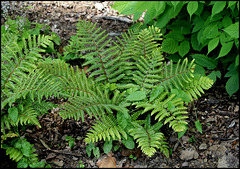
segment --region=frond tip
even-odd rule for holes
[[[129,132],[132,137],[133,135],[133,137],[139,145],[137,146],[140,147],[143,152],[144,153],[150,157],[158,150],[155,149],[160,149],[168,158],[169,156],[168,149],[167,143],[166,143],[164,138],[164,134],[160,132],[155,132],[153,128],[146,129],[140,125],[134,122],[132,122],[135,128],[130,129]]]

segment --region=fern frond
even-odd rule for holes
[[[112,118],[109,116],[105,116],[105,118],[102,118],[101,121],[96,121],[96,123],[92,126],[93,130],[89,130],[89,133],[87,133],[85,141],[87,143],[101,141],[103,138],[104,142],[107,138],[110,142],[111,137],[113,139],[121,139],[121,137],[125,137],[123,138],[127,139],[127,134],[117,123],[116,119]]]
[[[190,61],[192,62],[188,64],[188,60],[186,57],[181,64],[180,61],[180,59],[175,66],[175,63],[174,65],[171,59],[169,66],[165,62],[164,65],[164,70],[162,73],[162,78],[159,83],[165,88],[165,90],[169,91],[169,89],[177,88],[178,89],[184,89],[186,84],[190,83],[194,77],[193,73],[195,67],[194,60]]]
[[[167,96],[167,92],[163,92],[157,99],[156,98],[152,104],[144,102],[133,103],[135,104],[133,105],[137,105],[136,108],[141,107],[145,108],[143,109],[145,110],[141,113],[144,113],[148,111],[151,111],[151,116],[155,115],[155,120],[157,120],[165,125],[165,124],[169,123],[169,127],[172,127],[174,131],[180,132],[185,130],[187,122],[183,120],[189,117],[187,116],[183,116],[183,114],[187,114],[188,112],[184,111],[188,108],[184,106],[183,107],[183,103],[182,99],[178,98],[175,97],[175,94],[171,94],[170,96]]]
[[[86,21],[81,21],[81,19],[77,25],[78,32],[77,30],[77,33],[78,37],[81,42],[81,43],[86,47],[82,49],[89,52],[85,55],[81,57],[84,58],[88,61],[83,64],[86,65],[91,65],[88,70],[89,71],[95,70],[91,73],[90,77],[94,77],[97,76],[96,79],[97,83],[99,81],[115,82],[120,79],[125,75],[122,73],[124,69],[120,69],[121,63],[119,64],[115,64],[120,59],[117,57],[118,51],[116,50],[116,46],[108,47],[109,48],[105,47],[110,43],[111,39],[107,39],[108,34],[104,35],[105,31],[100,32],[100,28],[96,28],[96,24],[91,23]]]
[[[130,129],[129,132],[132,137],[133,135],[133,137],[139,145],[137,146],[140,147],[143,152],[144,153],[150,157],[157,151],[155,150],[161,148],[161,150],[165,153],[167,153],[168,149],[167,151],[168,146],[166,144],[163,133],[159,132],[155,132],[152,128],[146,129],[140,125],[136,123],[132,122],[132,123],[134,126],[134,128]],[[164,154],[168,157],[170,155]]]
[[[210,78],[202,76],[198,74],[196,75],[195,75],[193,80],[190,83],[186,84],[184,89],[182,89],[186,92],[190,99],[190,101],[193,101],[193,98],[197,99],[200,95],[201,97],[201,93],[204,94],[204,90],[208,90],[213,84],[213,80],[210,79]]]
[[[11,159],[17,162],[21,160],[23,157],[23,153],[18,149],[14,147],[10,147],[6,150],[6,154],[10,156],[10,160]]]
[[[135,60],[135,68],[136,70],[132,72],[133,80],[134,82],[140,86],[140,88],[153,88],[155,85],[161,78],[160,74],[162,70],[162,63],[163,57],[161,54],[160,49],[156,49],[151,52],[145,54],[145,56],[137,55],[132,58]]]

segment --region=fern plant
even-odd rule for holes
[[[19,35],[19,31],[15,27],[11,27],[11,29],[5,29],[5,25],[1,27],[6,31],[1,32],[1,92],[2,90],[1,99],[1,148],[6,149],[6,153],[9,154],[10,158],[18,163],[17,167],[44,167],[45,162],[38,162],[37,154],[34,154],[35,149],[32,149],[32,145],[25,139],[20,137],[19,132],[21,126],[30,125],[37,125],[41,127],[37,117],[46,110],[46,108],[52,109],[55,105],[42,101],[43,96],[50,96],[58,90],[57,84],[60,84],[49,76],[43,76],[44,72],[43,70],[37,70],[37,61],[43,59],[40,53],[46,51],[42,48],[47,48],[52,42],[52,38],[47,35]]]
[[[188,118],[185,104],[200,96],[204,91],[212,86],[213,82],[208,78],[204,76],[197,77],[193,74],[195,65],[193,60],[190,62],[186,59],[175,64],[165,61],[161,53],[161,46],[157,43],[161,38],[160,28],[151,27],[141,30],[138,27],[125,33],[115,42],[107,38],[109,36],[94,24],[90,22],[79,20],[77,27],[78,30],[76,35],[78,43],[82,48],[78,50],[86,53],[79,57],[85,60],[84,64],[89,66],[88,70],[89,76],[80,70],[78,66],[74,68],[63,60],[57,59],[37,59],[33,62],[31,57],[28,64],[26,64],[27,68],[20,68],[26,59],[10,59],[13,55],[28,57],[28,54],[23,54],[13,46],[10,48],[6,47],[4,59],[1,64],[7,63],[4,68],[2,89],[5,91],[2,97],[2,110],[12,106],[17,99],[29,97],[32,101],[41,104],[43,96],[47,97],[52,95],[69,99],[62,107],[59,114],[65,119],[72,118],[83,121],[86,114],[96,119],[96,122],[85,138],[85,142],[91,144],[103,140],[109,142],[113,140],[121,140],[126,147],[132,147],[127,145],[134,140],[146,155],[151,156],[159,149],[169,158],[167,142],[161,129],[162,125],[167,125],[177,132],[181,132],[187,129],[187,125],[186,118]],[[30,37],[28,41],[32,50],[28,50],[30,54],[33,51],[38,44],[47,45],[48,41],[42,37],[35,37],[32,42]],[[6,117],[11,125],[12,123],[8,113],[6,113]],[[9,64],[13,64],[13,69],[8,68]],[[27,119],[26,124],[31,121]],[[112,41],[113,45],[108,46]],[[16,110],[12,110],[16,115]],[[5,44],[9,44],[7,40]]]
[[[60,113],[63,118],[67,118],[84,119],[84,114],[93,115],[97,120],[87,135],[85,141],[87,143],[91,143],[103,140],[105,141],[116,140],[127,140],[131,138],[135,139],[139,146],[146,155],[151,156],[159,149],[168,157],[169,155],[164,136],[160,129],[162,125],[169,125],[174,131],[179,132],[186,130],[187,126],[186,118],[188,118],[185,104],[197,98],[213,85],[212,80],[204,76],[194,76],[194,59],[190,62],[186,59],[175,64],[172,61],[166,62],[161,54],[161,48],[156,41],[161,40],[161,34],[159,28],[150,27],[141,31],[138,27],[122,34],[122,38],[117,37],[118,41],[114,42],[110,47],[108,45],[111,41],[105,33],[93,23],[80,20],[77,26],[77,35],[79,44],[84,47],[78,51],[86,51],[85,55],[79,56],[86,61],[82,64],[90,66],[87,71],[91,73],[87,79],[85,73],[78,70],[70,72],[69,68],[63,62],[61,67],[59,61],[53,65],[57,66],[47,73],[52,73],[56,70],[59,70],[58,75],[61,74],[60,80],[65,86],[64,91],[70,95],[68,103],[64,105]],[[40,67],[46,70],[48,66],[44,63]]]

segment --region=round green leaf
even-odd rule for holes
[[[179,42],[183,41],[184,40],[184,36],[181,32],[177,31],[172,31],[163,37],[167,38],[171,38]]]
[[[198,1],[190,1],[187,6],[187,10],[190,16],[190,20],[191,20],[191,16],[197,11],[198,7]]]
[[[221,12],[224,8],[226,5],[226,1],[214,1],[214,4],[212,9],[212,13],[211,17],[212,17],[217,14]]]
[[[136,91],[132,93],[128,96],[127,97],[126,99],[130,101],[135,101],[142,100],[147,97],[146,96],[146,95],[145,91]]]
[[[230,96],[234,93],[238,91],[239,87],[239,73],[237,73],[235,74],[229,78],[226,84],[226,88],[225,86],[227,92]]]
[[[17,122],[18,116],[18,109],[16,107],[12,107],[8,109],[9,116],[12,121],[13,119],[13,122]]]
[[[176,52],[177,52],[179,47],[178,42],[171,38],[166,38],[168,39],[163,40],[162,47],[162,51],[167,53],[172,54]]]
[[[208,54],[214,49],[216,48],[219,43],[219,37],[217,37],[213,39],[208,43]]]
[[[228,54],[232,48],[233,44],[233,41],[230,42],[222,44],[222,48],[221,49],[218,57],[217,58],[223,57],[224,56]]]
[[[223,27],[225,27],[225,28],[231,25],[232,23],[232,19],[228,16],[224,16],[224,17],[222,21]]]
[[[200,65],[200,66],[207,67],[207,69],[215,69],[217,66],[217,62],[218,61],[214,60],[213,59],[201,54],[196,54],[191,56],[193,57],[191,58],[194,58],[196,63]]]
[[[237,22],[235,23],[230,25],[224,29],[223,30],[233,38],[239,38],[239,22]]]
[[[190,45],[189,41],[188,41],[184,40],[186,41],[181,42],[179,47],[179,51],[178,51],[180,56],[182,56],[182,57],[186,55],[189,51],[190,49]]]
[[[112,140],[108,141],[106,140],[103,147],[104,153],[107,154],[111,151],[112,147]]]
[[[135,148],[135,143],[132,137],[133,136],[129,136],[129,134],[126,140],[125,137],[122,141],[122,142],[125,146],[126,148],[131,149]]]

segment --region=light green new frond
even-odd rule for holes
[[[143,107],[144,109],[143,113],[150,111],[151,112],[151,116],[155,115],[155,120],[157,120],[165,125],[165,124],[169,123],[169,127],[172,127],[174,131],[180,132],[184,130],[185,130],[185,126],[187,123],[187,122],[183,120],[189,117],[188,116],[184,116],[182,115],[189,113],[185,111],[187,109],[184,105],[183,107],[183,103],[182,99],[178,98],[175,97],[175,94],[170,94],[172,95],[168,96],[165,94],[167,92],[164,92],[152,103],[153,104],[141,102],[133,104],[138,106],[135,107]]]
[[[163,133],[159,132],[155,132],[152,128],[148,129],[146,129],[140,125],[136,123],[132,122],[132,123],[134,126],[134,128],[130,129],[129,132],[132,137],[133,135],[133,137],[139,145],[137,146],[140,147],[143,152],[144,153],[150,157],[157,151],[155,150],[160,148],[164,153],[168,152],[164,149],[168,149],[167,148]],[[170,155],[166,154],[164,154],[168,157]]]
[[[162,78],[163,77],[160,82],[161,85],[167,90],[175,88],[180,89],[184,89],[186,84],[190,83],[192,80],[194,76],[193,74],[195,66],[194,61],[193,59],[191,63],[188,63],[188,59],[186,57],[181,64],[180,61],[180,60],[176,63],[178,64],[173,64],[172,60],[171,60],[168,66],[165,62],[164,70],[162,74]]]
[[[134,56],[133,58],[135,61],[135,69],[137,70],[132,71],[133,81],[137,84],[142,88],[151,88],[155,87],[155,84],[161,79],[161,75],[160,74],[162,71],[162,64],[163,57],[159,49],[156,49],[152,51],[151,55],[141,56]]]
[[[21,160],[23,157],[23,156],[22,152],[18,149],[14,147],[10,147],[6,150],[6,154],[10,156],[10,160],[11,158],[12,160],[17,162]]]
[[[105,118],[102,118],[101,121],[96,121],[96,122],[92,127],[93,129],[88,132],[86,136],[85,142],[87,143],[101,141],[103,138],[104,142],[107,138],[110,142],[110,139],[121,139],[121,137],[125,137],[123,138],[127,139],[127,135],[125,131],[118,125],[116,120],[115,119],[110,117],[111,116],[105,116]]]
[[[192,82],[188,83],[183,90],[187,93],[190,99],[190,101],[193,101],[193,98],[197,99],[200,95],[201,97],[201,93],[204,94],[204,90],[208,90],[213,84],[213,80],[207,77],[202,76],[198,74],[197,76],[196,74]]]

